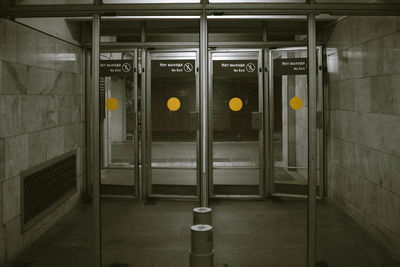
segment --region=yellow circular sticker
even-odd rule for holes
[[[107,98],[106,105],[107,109],[111,111],[113,111],[117,109],[118,107],[118,100],[112,97],[108,99]]]
[[[243,103],[241,99],[236,97],[232,98],[229,102],[229,106],[232,111],[240,111],[242,109],[243,105]]]
[[[293,97],[290,101],[290,105],[292,109],[297,111],[298,110],[302,108],[303,104],[303,102],[301,98],[297,96]]]
[[[167,104],[168,109],[172,111],[176,111],[180,109],[181,104],[179,99],[175,97],[172,97],[168,99]]]

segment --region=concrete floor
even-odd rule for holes
[[[216,266],[241,267],[279,266],[286,267],[301,267],[306,265],[306,201],[274,198],[273,200],[259,201],[232,201],[226,200],[212,201],[214,233],[215,259]],[[112,266],[111,264],[127,264],[131,267],[188,267],[188,253],[190,246],[190,227],[192,220],[192,208],[198,206],[196,202],[159,201],[138,202],[102,199],[103,266]],[[374,267],[378,266],[395,267],[400,265],[390,258],[387,251],[370,237],[361,227],[334,205],[322,201],[318,206],[318,266],[343,267],[353,266],[362,267]],[[89,206],[81,205],[73,210],[54,227],[27,249],[12,266],[19,267],[42,267],[46,266],[63,267],[85,267],[92,266],[92,243],[91,211]]]

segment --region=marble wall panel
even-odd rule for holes
[[[5,24],[4,19],[0,19],[0,60],[2,60],[4,59],[5,45]]]
[[[56,101],[58,117],[58,122],[61,124],[67,124],[72,122],[76,122],[80,121],[81,103],[81,96],[59,95],[56,96]]]
[[[342,177],[340,164],[338,165],[328,160],[327,168],[327,172],[328,178],[327,176],[328,190],[328,195],[331,199],[334,193],[337,193],[342,191],[342,186],[340,177]]]
[[[391,160],[391,156],[386,153],[381,152],[376,150],[370,150],[369,157],[369,175],[366,177],[374,183],[381,187],[385,188],[386,190],[390,190],[390,176],[391,166],[390,168]]]
[[[371,78],[371,111],[375,113],[388,114],[393,114],[394,104],[395,106],[393,95],[394,91],[392,85],[392,75],[384,75],[382,76],[376,76]]]
[[[383,40],[381,39],[377,39],[366,43],[364,46],[364,76],[367,77],[379,75],[383,74],[383,52],[382,54]]]
[[[3,216],[3,222],[4,224],[8,222],[20,214],[20,176],[16,176],[4,181],[2,184],[2,194]]]
[[[341,162],[341,166],[346,169],[348,170],[355,171],[354,164],[354,158],[356,151],[356,144],[350,142],[342,141],[342,149],[340,157],[342,158]]]
[[[2,75],[3,77],[3,70],[2,72],[3,67],[3,63],[0,59],[0,93],[2,90],[1,89],[3,85],[2,79],[3,81]]]
[[[81,70],[80,66],[81,62],[80,59],[81,53],[80,49],[75,46],[71,44],[60,41],[56,41],[56,61],[55,65],[57,70],[67,72],[79,73]]]
[[[357,197],[359,201],[357,203],[357,207],[364,213],[370,216],[376,220],[376,218],[378,215],[378,206],[381,204],[377,201],[379,200],[379,194],[380,188],[376,186],[376,184],[366,179],[360,179],[358,185],[359,188],[358,192],[359,196]]]
[[[339,105],[340,109],[345,110],[354,110],[355,104],[355,91],[352,82],[352,80],[344,80],[338,82],[338,86],[339,101]]]
[[[57,86],[60,82],[61,77],[61,73],[57,71],[42,68],[34,67],[28,67],[27,78],[27,94],[55,94]]]
[[[392,114],[395,115],[400,116],[400,76],[400,72],[397,74],[393,74],[392,77],[392,83],[393,101],[393,109]],[[398,62],[399,66],[400,64],[400,60]],[[400,59],[400,57],[398,58]]]
[[[67,125],[64,128],[64,151],[67,152],[76,149],[80,146],[81,146],[81,124],[79,123],[75,123]]]
[[[338,80],[346,80],[350,78],[350,72],[349,51],[346,49],[337,52],[338,59],[337,62],[338,65],[336,66],[338,73],[337,77],[335,78]]]
[[[329,75],[329,79],[331,83],[332,82],[336,81],[340,78],[339,75],[339,57],[337,51],[335,51],[335,52],[327,56],[327,67]]]
[[[340,165],[343,160],[341,156],[342,154],[343,147],[341,139],[340,139],[330,136],[329,135],[328,140],[327,153],[328,157],[328,161],[332,163],[333,164]]]
[[[384,74],[387,74],[400,73],[400,66],[399,62],[400,58],[400,33],[395,33],[397,34],[392,34],[384,37],[382,38],[383,44],[382,50],[383,60],[383,70]]]
[[[7,242],[6,247],[6,255],[8,262],[10,262],[15,259],[19,251],[21,251],[23,246],[22,242],[21,231],[21,225],[20,223],[21,219],[19,215],[18,217],[17,217],[5,224],[6,230],[6,238]]]
[[[5,141],[4,139],[0,139],[0,181],[4,180],[5,178]]]
[[[344,19],[332,27],[329,28],[324,31],[324,36],[327,41],[327,47],[333,47],[338,51],[345,49],[352,46],[351,39],[352,41],[351,34],[352,34],[351,29],[351,22],[348,20]]]
[[[16,58],[17,62],[21,64],[27,65],[38,66],[39,44],[39,40],[37,32],[33,31],[29,28],[19,24],[17,24],[17,45],[16,43],[17,54]]]
[[[0,90],[0,94],[27,94],[27,66],[19,64],[11,63],[7,63],[3,62],[2,67],[2,84]]]
[[[360,222],[374,225],[389,237],[395,235],[400,236],[400,199],[399,194],[400,188],[400,133],[400,97],[399,85],[400,81],[400,35],[398,25],[400,19],[392,17],[360,17],[356,16],[346,18],[334,25],[327,35],[332,40],[328,40],[328,73],[330,105],[330,124],[328,130],[328,193],[330,198],[335,200],[344,209],[350,212],[356,212],[368,219]]]
[[[396,32],[396,28],[397,18],[394,16],[348,16],[349,23],[345,25],[341,25],[341,27],[349,26],[351,34],[350,33],[351,42],[352,46],[367,42],[367,41],[379,38],[387,35]],[[361,28],[360,25],[364,25]]]
[[[365,146],[371,148],[384,152],[399,156],[400,156],[400,135],[395,133],[400,133],[400,117],[398,116],[387,115],[371,113],[363,113],[363,141]]]
[[[329,95],[329,109],[334,110],[339,109],[341,108],[340,104],[341,100],[341,97],[339,83],[338,81],[334,81],[330,82],[328,89],[327,87],[328,91]]]
[[[36,131],[41,129],[41,97],[38,95],[24,95],[22,96],[21,97],[21,122],[22,130],[24,133]]]
[[[49,69],[54,70],[56,69],[56,40],[52,37],[45,34],[40,34],[39,37],[39,49],[38,62],[38,66]]]
[[[19,175],[21,171],[23,171],[27,169],[29,165],[29,134],[24,134],[20,135],[6,138],[5,141],[5,152],[6,164],[5,169],[6,179]]]
[[[56,126],[58,123],[58,117],[56,101],[56,96],[54,95],[44,95],[40,97],[41,105],[41,117],[42,129],[45,129],[50,128]]]
[[[397,233],[400,222],[400,198],[389,191],[380,188],[378,198],[378,214],[377,218],[378,222],[388,229],[393,233]]]
[[[397,20],[397,31],[400,32],[400,18],[398,15]]]
[[[9,20],[3,19],[4,25],[5,34],[4,35],[4,60],[10,62],[16,62],[17,48],[16,50],[17,42],[17,25]]]
[[[354,90],[354,105],[355,111],[366,112],[370,112],[371,110],[371,79],[369,78],[363,78],[359,79],[356,79],[352,80],[352,86]]]
[[[5,228],[2,224],[0,227],[0,264],[4,265],[6,261],[6,243],[5,236],[6,236],[5,232]]]
[[[390,191],[397,195],[400,199],[400,157],[392,156],[391,157],[391,170],[390,187]]]
[[[20,97],[15,95],[1,95],[0,98],[0,138],[6,137],[14,135],[21,133],[21,104]]]
[[[56,86],[56,93],[60,95],[77,95],[81,94],[81,77],[79,74],[67,72],[62,72],[61,75],[60,79]]]
[[[349,78],[354,79],[358,78],[362,78],[364,73],[363,68],[363,59],[364,45],[360,45],[349,48],[347,52],[348,62],[348,72],[347,74]]]
[[[82,84],[81,48],[75,46],[22,25],[0,18],[0,200],[0,221],[5,222],[4,232],[5,237],[4,258],[0,246],[0,266],[3,259],[12,260],[23,247],[30,244],[59,220],[76,202],[79,197],[78,193],[59,208],[40,222],[37,227],[22,236],[20,230],[20,205],[19,201],[20,183],[20,172],[60,155],[67,150],[77,149],[78,172],[82,174],[83,168],[82,145],[84,136],[82,135],[83,123],[81,109],[84,105],[84,100]],[[82,182],[82,176],[80,176],[80,186]]]
[[[32,167],[46,161],[47,157],[47,131],[39,131],[37,132],[31,133],[29,136],[29,162],[30,167]]]
[[[59,156],[64,153],[64,128],[62,125],[61,127],[57,127],[49,129],[48,132],[47,154],[47,158],[48,160],[53,158]]]

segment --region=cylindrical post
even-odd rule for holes
[[[200,224],[191,226],[191,240],[190,263],[190,267],[213,267],[214,254],[213,243],[213,235],[212,226],[203,224]]]
[[[212,217],[211,215],[212,209],[207,207],[198,207],[193,209],[193,225],[204,224],[208,225],[212,225]]]

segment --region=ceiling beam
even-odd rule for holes
[[[202,4],[111,4],[91,5],[86,4],[84,5],[40,5],[18,6],[2,6],[0,12],[0,17],[66,17],[89,16],[96,14],[107,16],[125,16],[129,15],[133,16],[158,15],[200,15],[202,11]],[[231,15],[250,14],[261,15],[303,15],[312,12],[316,14],[351,15],[400,15],[400,4],[340,4],[312,3],[308,4],[304,3],[255,3],[251,4],[231,3],[222,3],[218,4],[208,4],[205,6],[207,14],[221,15],[222,14]]]

